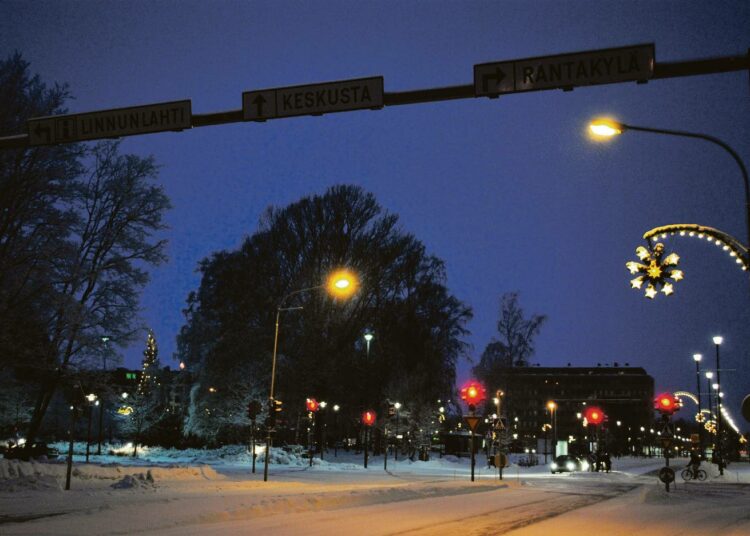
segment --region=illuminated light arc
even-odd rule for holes
[[[686,397],[690,399],[697,405],[698,405],[698,400],[696,396],[689,392],[685,391],[675,391],[673,395],[679,398]]]
[[[697,237],[701,239],[706,238],[709,243],[713,243],[724,251],[728,252],[729,256],[735,259],[735,263],[744,271],[750,270],[750,250],[735,238],[715,228],[694,224],[673,224],[654,228],[644,233],[643,238],[650,242],[654,238],[658,238],[662,239],[671,236],[679,235],[680,236]]]

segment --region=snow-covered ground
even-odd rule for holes
[[[216,450],[179,451],[155,448],[139,450],[139,456],[92,456],[88,465],[76,454],[70,491],[63,491],[66,467],[63,459],[54,464],[0,459],[0,534],[124,534],[128,533],[189,534],[387,534],[641,534],[750,534],[750,468],[747,463],[732,464],[721,478],[713,467],[704,465],[710,476],[706,483],[683,483],[679,476],[668,494],[653,472],[664,465],[661,459],[615,458],[612,473],[580,473],[551,475],[547,466],[505,468],[502,482],[494,469],[487,468],[483,455],[478,456],[475,482],[469,482],[469,460],[434,456],[427,462],[388,459],[388,471],[384,471],[382,456],[370,457],[367,470],[363,468],[363,454],[326,452],[324,462],[315,457],[313,465],[297,454],[273,449],[268,482],[264,482],[262,457],[256,461],[256,474],[250,472],[251,457],[244,446],[231,446]],[[671,460],[678,473],[686,460]],[[86,448],[76,445],[77,453]]]

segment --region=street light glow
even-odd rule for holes
[[[723,337],[721,336],[714,336],[713,339],[714,344],[717,345],[721,345],[723,341]]]
[[[600,138],[610,138],[620,134],[625,130],[622,124],[613,120],[604,118],[600,118],[592,121],[589,125],[589,129],[592,134]]]
[[[328,278],[327,285],[327,289],[330,294],[335,297],[347,298],[356,292],[358,285],[357,277],[351,272],[345,269],[341,269],[333,272]]]
[[[711,371],[707,371],[705,374],[705,376],[707,379],[711,379],[713,376],[713,372]]]
[[[693,354],[693,357],[694,361],[699,362],[700,362],[702,358],[702,354],[695,353],[697,354]]]

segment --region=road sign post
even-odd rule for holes
[[[27,123],[29,145],[34,146],[79,142],[96,139],[103,139],[167,131],[177,131],[191,128],[191,100],[183,100],[135,107],[121,108],[76,114],[51,116],[29,119]]]
[[[331,113],[364,109],[378,109],[384,106],[384,84],[383,77],[365,78],[287,87],[244,92],[242,96],[243,112],[243,119],[247,121],[264,121],[272,119],[305,115],[320,115]]]
[[[480,64],[474,66],[474,88],[475,96],[495,97],[502,94],[550,89],[571,89],[575,87],[633,81],[642,82],[652,78],[654,72],[655,48],[653,44],[638,45],[573,53]]]

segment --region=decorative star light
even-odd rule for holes
[[[672,283],[666,280],[670,278],[676,282],[684,278],[683,271],[671,268],[677,266],[679,262],[679,256],[673,252],[663,258],[664,248],[663,243],[657,243],[652,251],[642,246],[636,247],[636,254],[641,262],[632,261],[626,262],[626,268],[636,277],[630,280],[631,288],[641,289],[644,283],[648,283],[645,288],[644,293],[647,298],[651,299],[655,298],[659,291],[668,296],[674,293],[674,287]]]

